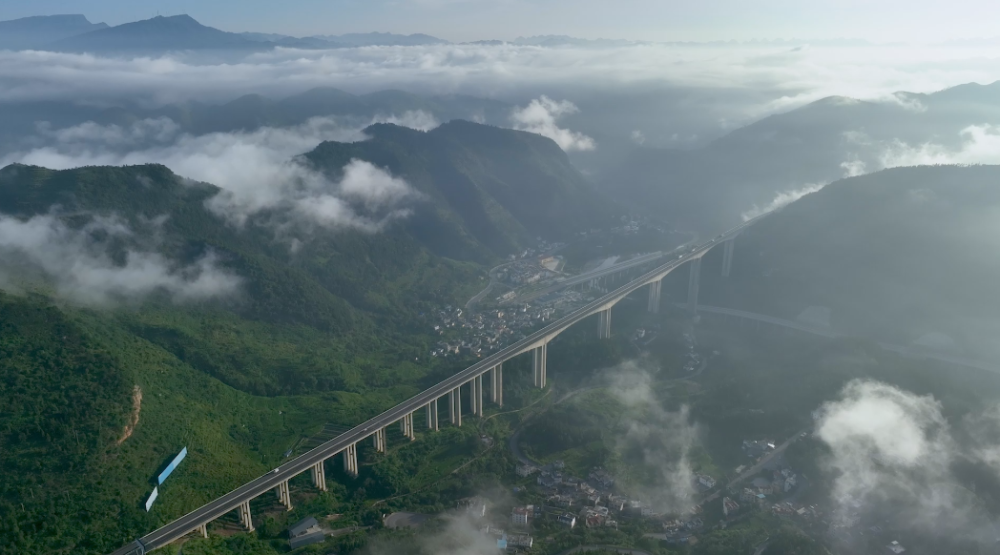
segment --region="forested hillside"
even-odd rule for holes
[[[818,192],[806,196],[756,224],[737,239],[733,279],[723,280],[712,270],[702,274],[715,283],[706,287],[704,302],[745,308],[794,319],[808,306],[830,307],[833,328],[861,336],[872,335],[905,344],[929,333],[943,333],[955,341],[954,351],[971,356],[998,357],[993,338],[1000,327],[1000,303],[995,292],[995,277],[1000,270],[1000,260],[994,254],[1000,249],[997,214],[1000,208],[1000,166],[898,168],[836,182]]]
[[[573,229],[572,223],[600,225],[617,213],[570,167],[563,152],[548,138],[457,122],[429,134],[392,126],[372,127],[372,141],[351,144],[325,143],[306,159],[334,179],[352,159],[366,159],[420,191],[407,215],[374,229],[354,227],[325,228],[302,224],[284,204],[256,213],[239,225],[212,208],[219,188],[185,179],[162,166],[90,167],[61,171],[14,164],[0,171],[0,355],[0,463],[6,479],[0,489],[0,553],[98,553],[107,551],[266,471],[298,440],[330,424],[347,426],[387,408],[463,365],[426,356],[436,339],[421,313],[432,308],[464,302],[482,287],[486,267],[541,236],[557,240]],[[157,472],[184,445],[191,454],[149,515],[141,508]]]
[[[534,134],[456,120],[427,132],[386,124],[373,125],[365,131],[374,139],[350,144],[329,142],[323,143],[305,157],[316,167],[335,174],[352,158],[366,160],[404,177],[427,196],[426,210],[415,215],[408,225],[410,232],[446,256],[466,258],[486,249],[496,254],[508,254],[520,243],[535,237],[566,240],[579,231],[607,226],[623,213],[610,199],[599,193],[570,163],[565,153],[551,140]]]

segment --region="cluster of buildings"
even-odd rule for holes
[[[647,345],[656,339],[659,329],[659,325],[655,325],[649,329],[638,327],[632,336],[632,341],[641,346],[645,346]]]
[[[516,469],[517,474],[522,477],[538,474],[535,481],[547,496],[545,507],[529,505],[521,507],[514,507],[511,514],[511,524],[518,526],[527,526],[532,519],[539,518],[546,514],[554,516],[557,523],[570,528],[581,525],[591,528],[604,526],[617,527],[616,515],[631,511],[640,512],[640,505],[612,492],[615,484],[615,478],[603,468],[595,467],[589,473],[587,478],[583,479],[564,473],[564,464],[559,460],[542,467],[529,464],[519,464]]]
[[[696,344],[694,336],[689,333],[684,333],[683,338],[686,350],[684,371],[687,373],[691,373],[698,369],[702,361],[701,355],[696,352]]]
[[[509,533],[503,529],[488,525],[480,529],[480,532],[494,540],[498,550],[502,550],[517,551],[529,549],[533,546],[534,541],[532,537],[525,533]]]
[[[450,332],[458,338],[439,341],[431,351],[432,356],[444,356],[461,355],[482,356],[496,351],[508,344],[520,339],[526,335],[526,331],[533,329],[556,317],[556,310],[551,307],[534,307],[522,305],[468,315],[462,309],[448,306],[433,313],[433,330],[440,335]]]
[[[702,491],[708,491],[714,489],[717,483],[715,479],[708,475],[703,474],[699,474],[695,476],[695,486]]]
[[[671,544],[685,544],[694,543],[696,540],[695,534],[699,533],[704,527],[704,521],[699,517],[693,515],[686,519],[669,519],[664,521],[662,525],[663,529],[664,541]]]
[[[505,266],[496,273],[497,279],[504,284],[514,287],[520,287],[537,283],[558,276],[554,270],[562,264],[562,259],[551,256],[543,256],[536,258],[523,258]]]
[[[557,251],[565,246],[565,243],[555,242],[549,242],[537,236],[536,240],[537,242],[535,247],[525,249],[519,253],[509,255],[507,259],[512,260],[527,259],[535,257],[543,257],[547,256],[551,253]]]
[[[773,440],[768,440],[744,440],[742,446],[743,452],[749,457],[756,460],[775,449],[775,444]]]

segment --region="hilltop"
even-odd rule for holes
[[[49,43],[90,32],[110,28],[106,23],[92,23],[82,14],[68,14],[67,15],[35,16],[4,21],[0,21],[0,49],[20,50],[42,47]]]
[[[429,210],[410,221],[409,230],[429,245],[438,245],[437,251],[443,255],[460,259],[485,250],[501,255],[512,252],[518,244],[537,236],[566,240],[576,232],[605,226],[622,213],[607,198],[597,192],[570,163],[565,153],[551,140],[538,135],[456,120],[426,132],[388,124],[376,124],[365,130],[373,139],[349,144],[325,142],[305,156],[311,163],[327,172],[338,169],[353,158],[371,161],[404,176],[428,197]]]
[[[260,43],[246,39],[235,33],[229,33],[203,25],[187,15],[159,16],[149,19],[96,30],[55,41],[46,45],[45,49],[79,52],[136,51],[207,50],[249,50],[263,48]]]

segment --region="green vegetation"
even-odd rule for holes
[[[830,323],[836,330],[906,345],[929,333],[942,332],[955,341],[951,351],[989,360],[997,358],[996,335],[1000,301],[994,290],[1000,260],[987,254],[997,250],[996,211],[1000,203],[1000,168],[993,166],[896,168],[835,182],[757,223],[737,240],[732,279],[717,278],[722,251],[707,256],[702,290],[704,303],[750,310],[794,320],[809,305],[831,308]]]
[[[320,145],[305,157],[313,164],[334,176],[353,158],[365,160],[403,176],[427,197],[426,202],[407,224],[408,231],[441,255],[462,259],[480,259],[485,252],[503,256],[515,250],[519,244],[539,236],[552,240],[569,238],[577,231],[606,227],[623,211],[599,193],[570,165],[568,157],[553,141],[535,134],[508,130],[456,120],[427,132],[386,124],[373,125],[365,131],[374,139],[349,144],[329,142]]]
[[[421,313],[435,306],[463,303],[480,288],[485,266],[533,236],[570,219],[599,218],[608,208],[595,200],[557,202],[558,195],[588,186],[551,141],[526,134],[457,123],[427,140],[442,151],[431,160],[384,161],[426,194],[412,219],[375,234],[349,230],[307,234],[296,250],[273,227],[289,215],[274,211],[241,227],[231,226],[205,207],[218,188],[183,180],[162,166],[91,167],[59,172],[16,164],[0,170],[0,213],[23,219],[52,213],[77,230],[99,217],[116,218],[134,233],[107,241],[109,258],[120,262],[128,249],[151,251],[184,265],[212,251],[223,268],[243,279],[238,297],[197,304],[176,304],[163,294],[113,308],[89,309],[55,298],[53,284],[12,264],[3,269],[25,290],[19,296],[0,294],[0,553],[106,553],[273,468],[288,449],[327,426],[344,428],[385,409],[467,365],[469,361],[431,358],[427,354],[436,339]],[[437,511],[471,483],[420,493],[478,450],[479,438],[455,439],[466,430],[432,435],[384,458],[370,456],[356,489],[323,495],[324,510],[350,512],[359,524],[377,520],[363,502],[403,495]],[[432,190],[442,182],[456,189],[492,190],[496,197],[481,207],[492,215],[489,228],[470,229],[485,222],[449,189]],[[160,497],[148,514],[142,507],[159,471],[185,445],[190,455],[160,489]],[[335,173],[338,156],[364,157],[363,146],[326,143],[313,155],[314,163]],[[262,547],[249,540],[226,539],[224,549],[249,553]],[[526,199],[496,200],[516,181]],[[367,146],[403,152],[412,146],[376,140]],[[512,386],[508,399],[513,403],[539,394]],[[500,476],[509,465],[477,461]],[[507,239],[483,249],[492,232]],[[376,135],[401,131],[390,126],[373,129]],[[501,162],[517,170],[503,175]],[[509,377],[525,371],[512,364]],[[559,186],[547,191],[541,184],[551,181]]]

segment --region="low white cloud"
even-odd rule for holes
[[[646,138],[644,134],[641,130],[636,129],[631,132],[630,137],[635,144],[642,145],[646,142]],[[676,133],[674,136],[676,137]]]
[[[401,116],[391,115],[385,116],[379,115],[373,119],[372,123],[390,123],[422,131],[428,131],[437,127],[441,124],[432,114],[422,110],[405,111]]]
[[[528,106],[515,108],[511,114],[512,128],[542,135],[555,141],[565,152],[592,150],[597,146],[593,139],[581,133],[559,127],[557,123],[561,117],[578,112],[578,108],[571,102],[566,100],[560,101],[553,100],[544,95],[536,99],[532,99]]]
[[[790,53],[785,46],[716,45],[711,47],[648,44],[622,45],[606,48],[570,47],[548,48],[507,43],[498,45],[476,44],[450,44],[406,47],[394,46],[313,50],[279,49],[255,54],[237,62],[192,61],[176,56],[126,58],[36,51],[0,53],[0,102],[48,99],[91,99],[139,98],[151,103],[174,102],[194,97],[230,99],[250,91],[278,97],[316,86],[347,86],[359,92],[399,87],[429,92],[492,95],[505,92],[568,85],[593,87],[596,75],[602,84],[618,85],[659,83],[673,86],[750,88],[777,93],[753,99],[753,118],[831,95],[888,100],[897,91],[928,92],[967,82],[993,82],[1000,73],[1000,62],[987,47],[941,48],[931,46],[815,47]]]
[[[959,164],[963,165],[980,164],[1000,164],[1000,126],[988,124],[968,126],[959,133],[961,141],[959,147],[948,147],[938,143],[928,142],[916,145],[912,145],[896,140],[884,145],[879,160],[883,168],[906,166],[946,164]]]
[[[161,291],[177,302],[199,301],[232,295],[238,290],[241,279],[220,267],[214,255],[209,253],[190,264],[185,265],[169,260],[156,252],[114,244],[119,240],[127,243],[134,233],[126,224],[116,218],[94,217],[81,228],[70,227],[54,214],[34,216],[26,220],[0,214],[0,287],[17,291],[17,283],[27,275],[42,275],[61,297],[80,304],[103,306],[119,301],[132,301]],[[156,227],[161,221],[149,222]]]
[[[367,139],[361,127],[348,125],[334,118],[314,118],[301,125],[288,128],[263,128],[250,132],[214,133],[198,136],[182,133],[170,119],[142,120],[128,127],[88,123],[64,129],[41,128],[40,135],[49,145],[10,154],[0,159],[0,166],[15,162],[57,169],[65,169],[91,165],[129,165],[156,163],[165,165],[179,175],[219,186],[223,191],[208,201],[208,207],[235,225],[244,225],[250,217],[267,210],[290,208],[309,223],[329,228],[351,227],[376,232],[387,223],[410,213],[401,203],[419,196],[406,182],[366,162],[352,161],[345,167],[341,182],[334,181],[295,158],[326,140],[349,142]],[[396,120],[400,123],[431,125],[434,121],[424,113],[415,112]]]
[[[841,162],[840,166],[844,173],[844,177],[854,177],[862,175],[867,172],[866,171],[867,166],[865,162],[859,159],[853,159],[853,160]]]
[[[781,208],[809,194],[814,193],[822,189],[827,184],[808,184],[800,188],[778,192],[772,200],[767,204],[763,206],[755,205],[750,209],[741,214],[742,220],[746,221]]]
[[[645,361],[631,361],[621,363],[605,373],[610,383],[610,391],[627,408],[621,424],[625,426],[625,432],[619,439],[619,450],[637,450],[641,452],[644,466],[656,470],[651,481],[643,483],[640,490],[631,493],[663,513],[680,513],[690,509],[695,491],[695,475],[691,465],[691,453],[697,442],[699,429],[691,421],[686,405],[675,411],[666,410],[654,389],[653,377]]]
[[[823,462],[834,477],[832,496],[836,504],[836,522],[845,523],[856,517],[889,518],[894,526],[918,527],[945,536],[994,541],[993,522],[974,495],[953,475],[952,464],[962,456],[959,444],[953,439],[951,427],[943,415],[941,404],[931,396],[917,395],[880,382],[856,380],[846,385],[837,400],[826,403],[818,413],[816,436],[830,448],[830,456]]]
[[[327,228],[351,227],[371,232],[379,231],[392,221],[410,215],[411,209],[400,207],[404,202],[419,196],[403,179],[393,176],[386,171],[367,162],[354,159],[343,168],[343,178],[328,192],[315,191],[304,195],[295,201],[295,209],[313,222]],[[352,201],[359,203],[365,207],[370,215],[363,215],[353,208]]]

